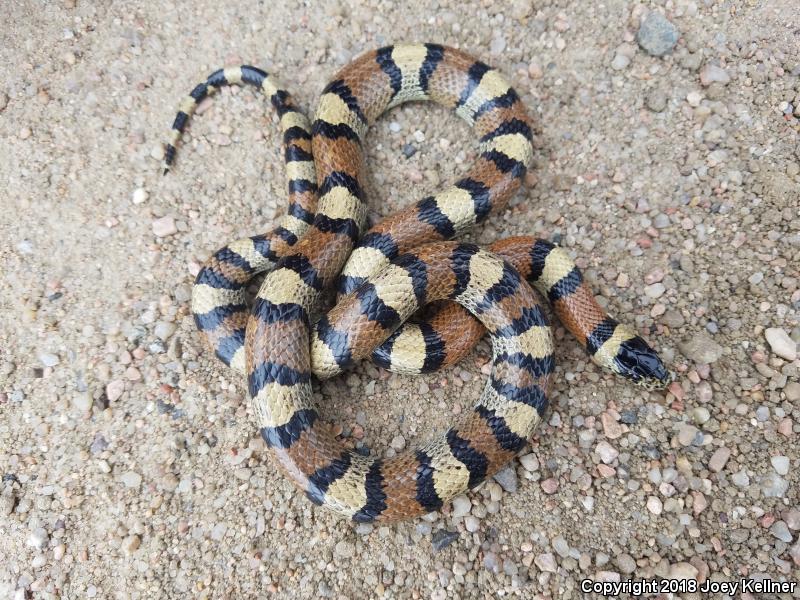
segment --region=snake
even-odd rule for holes
[[[280,120],[289,200],[287,213],[267,233],[237,240],[214,253],[200,269],[193,287],[191,308],[196,326],[220,360],[246,378],[251,406],[271,460],[311,501],[359,522],[399,521],[442,509],[451,499],[491,477],[524,448],[545,413],[555,364],[552,331],[539,294],[597,365],[650,390],[665,388],[674,378],[651,346],[630,327],[614,319],[602,308],[566,250],[547,240],[524,236],[502,239],[485,248],[455,239],[503,208],[519,189],[534,156],[532,122],[521,99],[501,73],[460,49],[428,43],[391,45],[362,54],[340,70],[324,88],[312,123],[299,109],[288,92],[266,71],[247,65],[216,70],[182,101],[165,149],[164,173],[173,166],[179,141],[199,103],[227,85],[251,85],[268,98]],[[334,377],[364,358],[394,372],[414,374],[436,371],[464,358],[488,332],[492,349],[491,373],[475,406],[450,428],[415,448],[391,455],[365,454],[355,450],[319,412],[312,399],[313,380]],[[411,101],[431,101],[453,110],[478,136],[478,152],[472,167],[450,186],[415,203],[368,228],[364,142],[369,127],[390,108]],[[338,303],[317,319],[322,298],[336,291]],[[245,289],[260,274],[264,279],[250,304]]]

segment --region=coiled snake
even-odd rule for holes
[[[191,301],[195,322],[221,360],[245,375],[260,431],[275,462],[311,500],[359,521],[390,521],[428,513],[501,469],[526,443],[547,407],[547,389],[554,366],[552,335],[547,320],[528,281],[534,285],[597,364],[649,388],[665,387],[672,378],[654,351],[629,328],[616,322],[599,306],[567,253],[550,242],[527,237],[503,239],[485,250],[475,245],[450,241],[503,206],[517,190],[533,156],[530,122],[521,100],[499,72],[459,50],[435,44],[390,46],[364,54],[342,69],[323,91],[313,124],[296,108],[291,98],[265,71],[249,66],[218,70],[191,92],[174,121],[164,167],[172,165],[177,142],[198,102],[225,85],[249,84],[265,93],[280,117],[289,190],[289,212],[271,232],[234,242],[215,253],[197,276]],[[364,357],[396,372],[422,373],[454,363],[470,351],[488,329],[494,356],[490,378],[474,409],[453,428],[420,447],[386,459],[362,455],[348,448],[320,418],[312,402],[312,377],[329,378]],[[423,199],[366,231],[363,140],[368,127],[385,111],[403,102],[429,100],[451,108],[478,133],[479,156],[467,174],[443,191]],[[322,291],[338,282],[339,304],[313,324],[310,319]],[[448,299],[426,322],[406,322],[424,304]],[[245,302],[245,286],[258,273],[267,273],[251,308]]]

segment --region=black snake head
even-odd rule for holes
[[[665,389],[674,379],[674,374],[667,369],[655,351],[639,335],[622,342],[614,359],[614,368],[620,374],[630,379],[638,385],[650,390]]]

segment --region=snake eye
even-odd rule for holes
[[[641,337],[636,336],[621,344],[614,361],[621,374],[650,389],[658,389],[666,387],[672,380],[672,375],[666,368],[657,354]]]

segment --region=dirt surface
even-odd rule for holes
[[[687,581],[799,580],[800,305],[800,15],[794,2],[515,2],[305,3],[24,1],[4,3],[0,40],[0,255],[3,281],[0,298],[0,596],[12,598],[234,598],[266,596],[285,598],[580,598],[582,579],[609,581],[671,577]],[[425,519],[391,526],[355,525],[310,504],[272,466],[256,433],[243,382],[216,361],[195,332],[188,306],[193,277],[211,252],[231,239],[265,231],[286,202],[276,117],[252,90],[224,90],[193,120],[169,177],[160,176],[161,146],[181,98],[215,68],[245,62],[275,72],[309,112],[334,72],[360,52],[399,41],[434,41],[466,49],[506,73],[537,120],[537,158],[523,191],[473,236],[483,244],[511,234],[534,234],[558,241],[575,257],[603,304],[650,339],[680,377],[668,392],[646,392],[597,369],[562,327],[556,326],[558,368],[548,419],[510,470]],[[317,388],[322,415],[342,424],[344,435],[380,454],[418,444],[475,402],[485,379],[488,345],[484,343],[463,365],[419,379],[393,375],[367,364]],[[467,126],[443,108],[415,105],[392,110],[369,132],[370,203],[378,217],[435,191],[465,170],[478,148]],[[646,52],[639,24],[653,10],[675,26],[676,45],[661,58]]]

